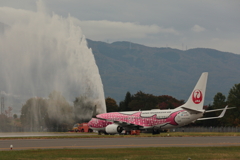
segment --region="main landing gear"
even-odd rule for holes
[[[159,134],[160,134],[160,130],[162,129],[154,127],[152,130],[152,135]]]
[[[104,131],[98,131],[98,135],[109,135]]]

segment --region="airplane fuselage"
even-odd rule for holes
[[[177,109],[169,110],[163,110],[157,109],[145,111],[138,111],[118,112],[114,112],[101,114],[97,115],[97,118],[93,118],[89,123],[90,128],[94,129],[95,130],[104,130],[105,127],[110,124],[116,123],[122,126],[127,125],[125,126],[137,127],[139,128],[137,129],[147,129],[155,127],[163,129],[167,129],[180,127],[188,124],[203,116],[203,113],[191,113],[191,111],[188,111],[181,108],[175,108]],[[131,126],[131,124],[135,124],[133,125]]]

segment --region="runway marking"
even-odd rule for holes
[[[92,148],[104,148],[121,147],[155,147],[153,146],[158,147],[156,146],[161,147],[170,146],[174,147],[179,146],[230,146],[235,145],[233,146],[240,145],[240,143],[206,143],[204,144],[149,144],[131,145],[103,145],[85,146],[60,146],[42,147],[17,147],[13,148],[13,150],[16,149],[16,150],[31,149],[57,149],[62,148],[60,149],[71,148],[87,148],[85,149]],[[0,148],[0,150],[10,150],[10,148]]]

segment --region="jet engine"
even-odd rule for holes
[[[105,129],[108,134],[117,134],[122,132],[123,130],[124,129],[120,126],[116,124],[110,124],[112,125],[108,125]]]

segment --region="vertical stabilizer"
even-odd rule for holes
[[[203,72],[197,83],[190,96],[187,102],[183,105],[181,106],[187,108],[194,110],[203,110],[203,107],[205,95],[206,88],[208,75],[208,72]]]

